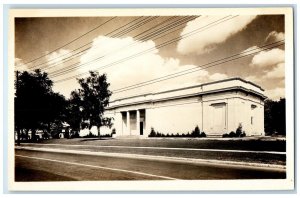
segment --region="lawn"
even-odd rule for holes
[[[135,139],[109,139],[87,138],[63,139],[56,139],[44,140],[40,143],[49,144],[62,144],[89,145],[110,146],[114,146],[151,147],[159,147],[182,148],[189,148],[212,149],[237,150],[267,151],[273,151],[286,152],[286,140],[282,139],[267,137],[262,138],[221,138],[217,139],[207,138],[157,138]]]

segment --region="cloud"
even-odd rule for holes
[[[180,40],[177,46],[177,51],[182,54],[203,54],[208,53],[216,48],[218,44],[225,42],[229,38],[241,31],[250,23],[254,20],[256,16],[239,16],[220,24],[214,26],[184,39]],[[203,27],[207,25],[224,17],[225,16],[205,16],[203,17],[199,17],[192,21],[188,22],[186,26],[181,33],[182,38],[186,34],[201,27]]]
[[[99,59],[77,69],[76,73],[80,74],[92,70],[97,70],[100,74],[105,73],[107,74],[108,81],[111,85],[110,90],[114,91],[118,89],[165,76],[180,72],[187,73],[183,71],[199,67],[196,65],[181,65],[179,59],[175,58],[167,58],[160,56],[154,42],[150,40],[148,41],[135,41],[132,37],[120,38],[114,38],[99,36],[93,40],[92,46],[80,59],[80,64],[85,64],[98,57],[102,57]],[[191,73],[155,83],[149,83],[149,85],[113,94],[111,100],[128,96],[165,90],[176,88],[189,86],[227,77],[226,75],[218,73],[212,74],[205,70],[199,70]],[[55,90],[60,92],[68,96],[75,86],[63,86],[64,83],[55,85]],[[149,52],[131,59],[126,59],[126,58],[149,49],[154,49]],[[119,61],[125,59],[127,61]]]
[[[18,58],[15,58],[14,63],[16,67],[24,67],[25,66],[22,59]]]
[[[107,73],[108,80],[111,84],[111,90],[115,90],[135,84],[147,81],[167,75],[195,67],[192,65],[180,65],[179,59],[173,58],[164,58],[160,56],[154,42],[150,40],[148,41],[135,41],[132,37],[120,38],[113,38],[102,36],[100,36],[94,39],[92,47],[81,57],[81,64],[85,64],[96,57],[102,57],[98,61],[88,65],[79,69],[80,74],[90,70],[97,70],[101,73]],[[174,81],[173,79],[160,82],[119,93],[114,95],[117,97],[141,93],[154,92],[152,90],[167,89],[175,84],[189,82],[188,78],[192,76],[188,74],[185,80],[184,77],[179,77]],[[135,54],[148,50],[150,52],[137,56]],[[126,57],[135,57],[131,59]]]
[[[273,88],[275,89],[267,90],[265,92],[266,96],[270,99],[275,100],[279,100],[280,98],[284,98],[285,96],[285,88]]]
[[[256,83],[261,83],[261,81],[262,79],[257,76],[253,75],[246,77],[245,80]]]
[[[280,32],[273,31],[269,33],[265,40],[266,43],[271,43],[283,40],[285,39],[285,34],[281,32]]]
[[[246,55],[251,54],[261,49],[262,48],[260,48],[257,46],[253,46],[251,47],[250,47],[245,50],[241,52],[242,56]]]
[[[64,49],[60,49],[57,51],[53,52],[45,56],[48,66],[49,64],[50,69],[55,71],[64,67],[64,62],[63,62],[67,57],[72,56],[71,50]],[[45,65],[41,65],[41,67],[45,67]]]
[[[255,55],[253,58],[250,66],[254,67],[265,68],[276,65],[285,61],[285,54],[284,50],[277,48],[266,51],[262,51]]]
[[[284,78],[285,76],[285,65],[284,63],[280,63],[276,65],[275,68],[274,68],[270,71],[267,72],[264,76],[264,77],[269,79],[272,78]]]
[[[28,69],[29,65],[30,64],[27,64],[25,65],[23,60],[19,58],[15,58],[14,62],[15,68],[16,70],[20,71],[24,71]]]
[[[209,78],[210,80],[215,81],[222,80],[227,78],[229,77],[225,74],[217,73],[215,73],[209,76]]]

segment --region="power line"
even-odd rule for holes
[[[70,56],[71,57],[64,58],[66,59],[70,59],[68,60],[67,60],[61,63],[59,63],[49,67],[49,65],[44,67],[46,69],[48,69],[53,68],[53,67],[69,61],[72,60],[72,59],[77,57],[84,52],[92,48],[93,47],[99,46],[101,44],[98,44],[94,46],[91,46]],[[117,33],[118,34],[120,35],[118,36],[122,36],[131,31],[136,29],[138,27],[130,28],[133,26],[129,26],[130,30],[128,30],[128,31],[124,33],[123,31],[122,34]],[[140,27],[142,25],[143,25],[155,19],[156,18],[153,18],[144,22],[142,22],[144,23],[138,26]],[[110,36],[112,37],[116,37],[116,35],[117,34]],[[94,42],[89,42],[89,44],[93,43]],[[108,36],[108,34],[107,34],[103,36]],[[74,64],[80,63],[81,62],[78,62]],[[104,56],[108,55],[106,54],[104,55],[102,56]],[[76,49],[82,48],[80,47]],[[113,53],[111,52],[107,54]],[[76,51],[75,49],[74,51]]]
[[[80,62],[77,62],[73,64],[69,65],[68,66],[64,68],[64,71],[60,71],[58,70],[51,73],[51,75],[56,75],[62,72],[66,72],[70,70],[73,70],[83,65],[89,64],[94,61],[98,61],[111,54],[114,52],[120,51],[121,50],[125,48],[128,49],[128,48],[133,46],[139,42],[133,41],[133,42],[127,45],[115,50],[113,50],[96,58],[92,60],[87,63],[80,64]],[[163,28],[164,29],[157,30],[159,31],[155,33],[157,34],[164,33],[170,29],[169,26],[167,29]],[[154,38],[158,35],[154,35],[154,37],[145,37],[149,35],[145,35],[142,39],[148,39],[157,40],[158,38]],[[187,18],[187,19],[183,21],[179,21],[181,22],[180,25],[184,24],[189,20],[191,19]],[[173,27],[177,27],[178,26],[177,22],[176,25]],[[168,34],[175,31],[170,31],[172,32],[166,33]],[[159,37],[160,38],[166,35],[163,35]],[[76,67],[71,67],[74,66]],[[176,30],[178,30],[177,28]]]
[[[46,54],[36,58],[23,64],[23,65],[27,65],[27,64],[37,60],[56,51],[72,43],[86,35],[97,29],[101,27],[112,20],[116,18],[117,17],[112,17],[112,18],[101,24],[85,33],[79,36],[60,47],[57,48],[47,53]]]
[[[91,46],[68,57],[62,59],[63,62],[60,61],[51,63],[50,65],[46,65],[45,64],[46,64],[56,59],[60,58],[69,54],[92,43],[93,42],[90,42],[80,47],[75,49],[68,53],[61,55],[50,60],[41,64],[35,66],[33,67],[43,66],[44,64],[46,66],[39,68],[42,69],[49,69],[69,61],[77,57],[87,50],[91,49],[92,46]],[[182,18],[185,20],[180,19],[179,21],[174,21],[176,22],[171,23],[166,27],[161,28],[153,32],[153,35],[149,36],[151,33],[140,38],[139,39],[143,40],[145,39],[152,38],[150,37],[154,38],[158,35],[156,34],[163,33],[167,31],[171,28],[172,29],[181,25],[185,23],[190,20],[191,20],[191,17],[186,17],[188,18]],[[160,23],[154,27],[152,27],[152,29],[148,29],[137,35],[133,36],[133,38],[136,38],[141,35],[151,30],[154,28],[154,29],[160,25],[167,22],[172,19],[176,18],[177,17],[172,17]],[[130,47],[138,42],[135,41],[133,42],[127,46],[122,47],[121,49],[115,50],[118,51],[125,48],[126,47]],[[112,51],[107,54],[103,55],[105,56],[115,51]],[[197,17],[192,17],[192,19],[196,18]],[[123,32],[122,37],[124,34]],[[107,36],[108,34],[104,35]],[[176,29],[177,30],[180,28]],[[157,38],[158,39],[161,37]]]
[[[259,53],[259,52],[283,45],[284,43],[283,44],[284,39],[280,41],[276,42],[262,46],[256,49],[247,50],[240,53],[229,56],[203,65],[185,70],[183,71],[171,74],[157,78],[146,81],[132,85],[114,90],[112,91],[114,94],[130,90],[156,83],[170,79],[195,72],[201,70],[220,65],[228,62],[246,57],[255,54]],[[250,53],[248,52],[254,51],[256,51],[254,52]],[[259,50],[257,51],[254,50]]]
[[[107,36],[113,33],[118,30],[119,30],[132,23],[133,23],[138,20],[142,18],[142,17],[143,16],[139,17],[122,26],[117,28],[110,32],[104,35]],[[56,57],[50,60],[51,61],[59,58],[66,55],[70,54],[78,49],[82,48],[89,45],[93,43],[93,41],[91,41],[76,49],[72,50],[69,52],[58,57]],[[35,65],[31,67],[28,68],[30,69],[35,68],[42,65],[47,64],[49,61],[42,63],[38,65]],[[45,56],[53,52],[55,51],[53,51],[49,53],[45,55]],[[88,48],[84,50],[90,49]]]
[[[237,16],[235,16],[231,18],[227,19],[225,19],[229,16],[227,16],[220,19],[210,23],[206,25],[196,29],[183,35],[170,40],[166,42],[162,43],[157,46],[153,47],[138,53],[122,59],[106,65],[96,68],[97,69],[102,69],[113,66],[113,65],[121,63],[130,59],[135,58],[144,54],[152,51],[166,46],[175,42],[183,39],[194,34],[199,32],[199,30],[204,30],[207,28],[211,28],[208,26],[213,26],[226,21],[233,18]],[[75,67],[69,69],[65,69],[65,70],[51,77],[56,77],[64,74],[82,66],[90,64],[96,62],[98,62],[98,59],[100,59],[103,57],[99,57],[90,61],[76,66],[76,64],[71,65],[71,66],[75,65]],[[83,76],[82,75],[88,74],[88,72],[84,72],[86,73],[79,74],[73,77]]]
[[[113,66],[113,65],[121,63],[130,59],[135,58],[139,56],[152,51],[166,46],[175,42],[186,38],[200,32],[219,24],[227,21],[236,17],[237,17],[237,15],[229,18],[227,16],[220,19],[210,23],[206,25],[196,29],[181,36],[170,40],[166,42],[162,43],[155,47],[153,47],[138,53],[122,59],[106,65],[100,67],[94,69],[101,69]],[[81,66],[93,63],[93,62],[97,62],[95,58],[94,60],[78,65],[72,69],[68,69],[57,74],[57,75],[51,77],[56,77],[64,74]],[[89,73],[87,72],[84,73],[72,76],[68,78],[62,79],[54,82],[61,82],[75,78]]]

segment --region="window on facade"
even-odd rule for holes
[[[254,123],[253,124],[254,120],[252,115],[251,118],[251,125],[255,124]]]
[[[257,106],[253,104],[251,106],[252,111],[253,110],[257,107]]]

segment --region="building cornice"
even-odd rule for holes
[[[118,98],[110,102],[114,102],[122,100],[130,99],[138,97],[153,95],[155,95],[167,93],[184,90],[196,88],[202,88],[204,86],[209,85],[216,84],[224,82],[232,81],[237,80],[241,81],[245,83],[250,84],[258,88],[262,91],[265,91],[261,87],[249,81],[247,81],[239,77],[233,77],[235,78],[230,78],[222,80],[205,83],[204,83],[197,85],[186,87],[174,89],[163,91],[158,92],[154,92],[143,94],[136,95],[128,97],[120,98]]]
[[[267,97],[262,94],[251,89],[248,89],[241,86],[232,86],[234,87],[230,87],[218,89],[207,91],[199,92],[190,94],[186,94],[177,96],[167,97],[156,99],[150,99],[132,102],[125,103],[112,106],[105,108],[108,110],[117,108],[122,107],[134,105],[144,104],[149,103],[161,102],[169,100],[182,99],[191,97],[207,95],[217,93],[219,93],[231,91],[242,91],[246,93],[250,93],[257,96],[262,98],[263,100]]]

